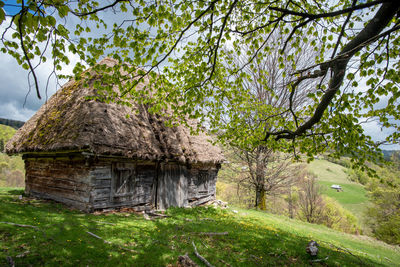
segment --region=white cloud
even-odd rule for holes
[[[46,91],[46,86],[47,80],[53,69],[53,67],[50,60],[40,65],[35,72],[37,76],[42,99],[38,99],[33,84],[33,80],[32,76],[30,77],[31,87],[28,83],[28,71],[23,69],[16,61],[13,57],[7,54],[0,53],[0,82],[1,80],[0,89],[0,117],[10,119],[26,121],[43,105],[50,96],[54,94],[59,87],[56,82],[54,75],[49,81],[48,89]],[[79,61],[79,57],[68,52],[67,55],[71,62],[71,64],[63,67],[62,74],[72,74],[73,66]],[[10,18],[7,18],[7,21],[0,26],[1,33],[5,28],[9,23]],[[9,39],[13,32],[10,28],[5,37]],[[61,85],[67,81],[61,79],[59,82]],[[51,58],[50,53],[46,53],[46,57]]]
[[[383,128],[379,125],[379,123],[375,121],[371,121],[362,125],[366,135],[369,135],[375,141],[384,141],[386,137],[388,137],[393,131],[393,129]],[[392,144],[388,145],[382,145],[381,148],[387,150],[398,150],[400,149],[400,145],[398,144]]]

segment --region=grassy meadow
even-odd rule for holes
[[[368,237],[345,234],[320,225],[313,225],[284,217],[256,211],[232,208],[226,210],[203,207],[190,209],[174,208],[167,211],[168,218],[146,220],[141,214],[125,212],[113,213],[85,214],[54,202],[18,197],[23,194],[23,189],[11,188],[0,188],[0,266],[7,266],[7,257],[11,257],[17,266],[139,266],[176,266],[178,256],[186,254],[201,266],[205,266],[195,257],[192,242],[196,245],[198,252],[215,266],[309,266],[311,258],[305,251],[306,244],[313,238],[321,245],[318,259],[323,261],[313,263],[313,266],[394,266],[400,262],[400,253],[399,249]],[[4,221],[26,226],[24,227],[4,223]],[[212,233],[227,233],[218,236]]]
[[[367,191],[365,190],[363,185],[350,181],[346,172],[346,168],[338,164],[333,163],[326,160],[317,159],[308,164],[308,170],[317,176],[318,183],[322,186],[322,193],[334,199],[342,205],[346,209],[353,213],[356,216],[364,230],[368,230],[365,224],[365,217],[364,213],[370,203],[367,195]],[[343,190],[339,192],[329,187],[333,184],[341,185]]]

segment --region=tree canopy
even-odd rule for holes
[[[400,2],[393,0],[312,1],[294,0],[281,1],[227,0],[164,1],[150,0],[97,2],[92,0],[76,1],[54,0],[18,1],[18,13],[10,15],[6,14],[8,3],[0,0],[0,20],[2,32],[2,52],[12,55],[22,67],[28,70],[38,97],[44,89],[37,80],[35,67],[50,59],[54,66],[54,74],[62,78],[62,67],[70,62],[67,52],[75,54],[83,61],[74,68],[75,78],[85,79],[86,75],[81,75],[85,64],[103,72],[102,83],[94,85],[104,92],[103,97],[123,104],[126,97],[134,97],[149,104],[155,113],[167,107],[175,111],[176,118],[195,117],[220,136],[222,141],[245,147],[254,147],[262,144],[281,151],[306,154],[310,157],[331,148],[335,155],[349,154],[359,164],[375,157],[373,152],[383,143],[398,143],[400,136],[399,76],[400,22],[399,18]],[[245,69],[253,69],[276,49],[280,49],[278,63],[284,77],[289,105],[280,107],[250,101],[246,82],[256,79],[274,94],[274,88],[268,88],[268,72],[253,78]],[[391,130],[391,134],[378,142],[364,134],[362,124],[371,121]],[[106,55],[119,59],[122,64],[113,70],[94,64]],[[310,86],[306,101],[294,109],[298,88],[304,84]],[[155,88],[137,92],[134,86],[148,74]],[[311,51],[309,61],[301,64],[295,60],[297,54],[304,49]],[[237,63],[231,56],[244,54],[248,60]],[[248,125],[246,117],[256,113],[256,123]],[[112,90],[113,84],[119,86],[119,93]],[[288,64],[292,67],[290,72],[283,71]],[[125,69],[125,76],[116,70]],[[279,39],[271,38],[278,32]],[[151,92],[152,98],[145,97]]]

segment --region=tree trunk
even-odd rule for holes
[[[266,209],[266,192],[264,188],[265,187],[261,188],[260,197],[259,209],[265,211]]]
[[[290,185],[288,195],[288,203],[289,217],[293,219],[294,218],[293,209],[293,204],[292,193],[292,189]]]
[[[258,153],[257,155],[256,166],[256,208],[257,208],[261,210],[266,210],[266,192],[264,182],[265,184],[265,169],[264,162],[262,159],[262,153]]]

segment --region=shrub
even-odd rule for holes
[[[351,181],[359,183],[363,185],[366,185],[369,181],[369,176],[365,172],[358,169],[354,169],[350,168],[347,171],[347,173],[348,177]]]
[[[335,200],[326,196],[323,196],[324,207],[322,211],[321,215],[317,223],[325,225],[333,229],[348,233],[359,234],[361,231],[357,218],[351,213],[345,209]]]

